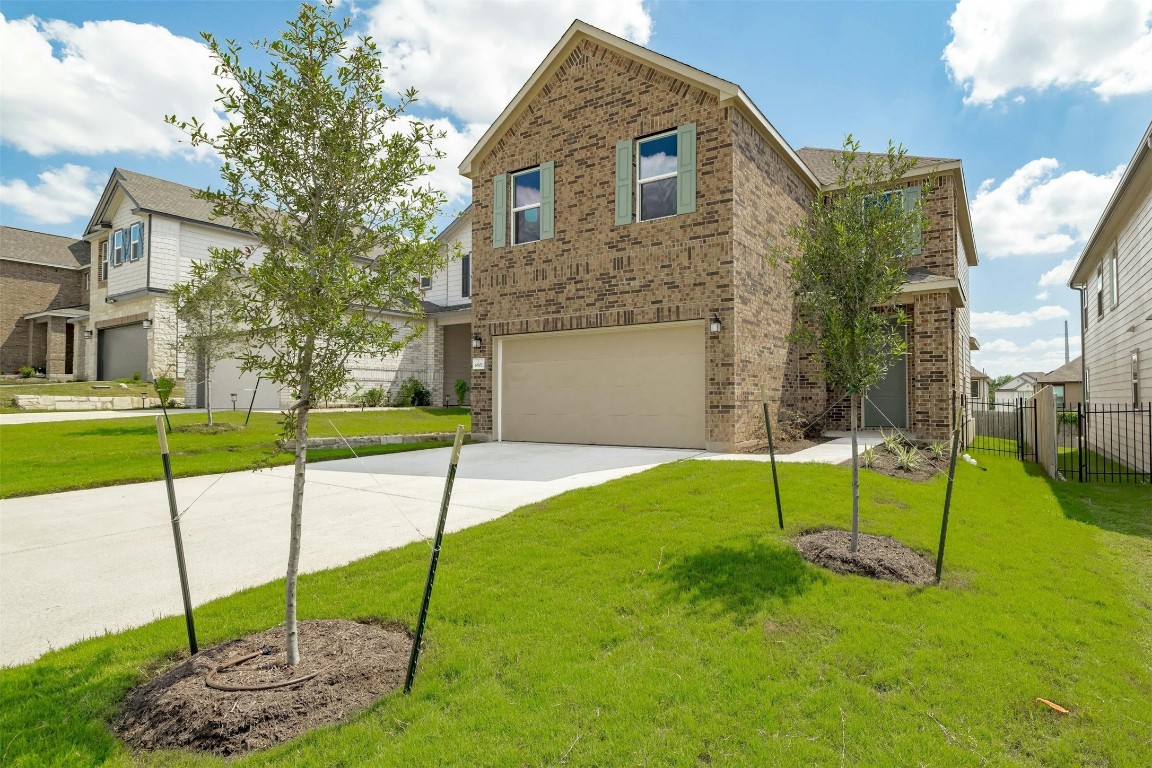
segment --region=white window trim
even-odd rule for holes
[[[635,141],[635,174],[636,178],[635,191],[635,222],[639,223],[645,221],[655,221],[677,215],[675,210],[668,215],[647,219],[642,219],[642,203],[641,188],[645,184],[677,177],[678,171],[641,179],[641,162],[640,149],[642,144],[654,140],[677,135],[677,131],[674,129],[663,133],[645,137]]]
[[[1111,272],[1111,282],[1110,289],[1111,307],[1116,307],[1118,304],[1118,287],[1119,283],[1118,274],[1118,245],[1114,242],[1109,256]]]
[[[112,267],[118,267],[126,261],[124,257],[127,235],[125,229],[119,229],[114,231],[110,239],[111,247],[111,254],[110,263]],[[118,246],[116,242],[118,238],[120,242]]]
[[[128,229],[128,236],[127,249],[129,256],[128,260],[133,261],[139,260],[143,254],[143,226],[141,222],[135,222]]]
[[[516,208],[515,203],[516,180],[519,176],[535,172],[540,173],[540,166],[535,166],[510,174],[509,204],[509,225],[512,245],[537,242],[542,238],[538,236],[535,240],[517,241],[516,213],[535,208],[540,210],[541,202]]]
[[[98,246],[98,282],[103,282],[107,281],[111,257],[110,252],[111,242],[109,238],[100,242]]]
[[[1102,317],[1104,313],[1104,303],[1103,299],[1104,285],[1104,264],[1102,261],[1097,269],[1095,289],[1096,309],[1097,317]]]
[[[432,278],[429,276],[419,276],[419,290],[426,290],[430,289],[432,282]]]

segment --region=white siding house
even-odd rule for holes
[[[1085,401],[1092,404],[1113,404],[1131,407],[1147,406],[1152,397],[1152,156],[1152,128],[1150,124],[1076,265],[1068,284],[1081,293]],[[1147,471],[1152,471],[1152,436],[1146,418],[1116,417],[1125,423],[1103,425],[1099,433],[1115,435],[1107,443],[1091,429],[1089,438],[1098,452]]]

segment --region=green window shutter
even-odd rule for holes
[[[494,248],[501,248],[505,246],[508,223],[508,216],[507,199],[508,189],[507,174],[497,174],[493,179],[493,215],[492,244]]]
[[[555,232],[554,161],[548,161],[540,164],[540,192],[541,196],[540,217],[540,240],[553,239]]]
[[[910,212],[915,210],[918,202],[921,198],[921,188],[917,186],[913,187],[905,188],[902,193],[903,205],[906,212]],[[919,254],[923,251],[919,244],[921,235],[919,224],[916,229],[916,238],[918,245],[913,250],[913,254]]]
[[[696,212],[697,177],[696,128],[696,123],[689,123],[677,127],[677,214]]]
[[[632,196],[633,176],[632,163],[633,141],[625,140],[616,143],[616,162],[615,185],[616,196],[615,205],[615,225],[625,225],[632,222]]]

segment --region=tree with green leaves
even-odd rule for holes
[[[222,159],[222,188],[200,194],[214,205],[214,214],[253,234],[258,244],[249,248],[213,251],[210,269],[233,276],[242,296],[233,318],[251,341],[239,355],[243,368],[290,389],[297,398],[288,422],[294,425],[295,464],[286,591],[286,644],[289,664],[299,663],[295,600],[311,405],[338,392],[349,382],[348,360],[355,355],[393,355],[422,330],[416,320],[396,324],[385,319],[386,310],[419,319],[421,308],[415,275],[432,274],[444,261],[433,239],[433,222],[444,196],[422,183],[438,154],[433,128],[404,114],[417,96],[412,88],[390,98],[384,94],[384,73],[376,45],[368,38],[351,38],[349,20],[334,20],[331,0],[318,6],[305,2],[278,38],[252,44],[268,62],[262,70],[242,65],[239,45],[204,34],[221,80],[219,102],[231,119],[217,135],[197,119],[167,118],[187,134],[193,146],[210,146]]]
[[[176,316],[183,329],[176,341],[177,351],[185,354],[189,361],[186,370],[195,371],[192,381],[203,385],[208,426],[214,424],[211,396],[212,375],[218,362],[235,354],[240,347],[243,337],[233,319],[239,307],[240,296],[232,274],[214,270],[209,263],[193,263],[190,282],[174,285],[170,293]]]
[[[907,321],[896,299],[907,279],[910,257],[918,245],[924,221],[919,187],[911,194],[902,179],[916,165],[903,148],[890,143],[886,154],[860,153],[860,144],[849,134],[836,160],[839,182],[835,191],[815,196],[806,220],[789,230],[790,247],[786,259],[799,310],[799,323],[791,338],[814,349],[823,365],[823,375],[833,390],[846,391],[850,399],[852,442],[852,515],[851,552],[857,551],[859,534],[859,469],[857,435],[858,410],[862,394],[882,380],[890,363],[906,349],[899,327]]]

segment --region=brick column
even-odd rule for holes
[[[56,376],[63,376],[66,371],[66,341],[67,327],[66,318],[52,316],[47,318],[46,331],[46,349],[45,364],[46,372],[49,377]]]

